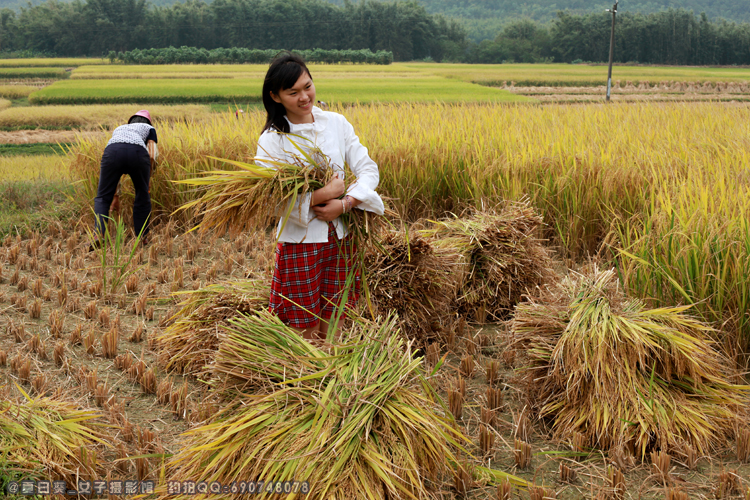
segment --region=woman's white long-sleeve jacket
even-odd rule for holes
[[[347,188],[347,194],[361,202],[357,208],[382,215],[384,211],[384,203],[375,190],[379,182],[378,166],[369,156],[367,148],[361,144],[352,126],[343,115],[313,107],[314,123],[290,124],[290,137],[268,129],[258,139],[257,158],[290,162],[295,157],[301,157],[299,151],[289,140],[308,150],[314,146],[331,159],[330,163],[340,177],[344,178],[344,165],[347,164],[358,180]],[[312,193],[307,193],[304,197],[300,197],[292,208],[289,219],[281,232],[281,220],[276,234],[280,242],[301,243],[325,243],[328,238],[328,223],[315,218],[315,214],[310,205]],[[340,239],[344,238],[349,232],[338,217],[333,223]],[[302,136],[304,140],[294,136]]]

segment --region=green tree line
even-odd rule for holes
[[[208,50],[201,48],[184,46],[179,48],[172,47],[164,48],[156,48],[123,52],[110,51],[107,57],[113,62],[117,61],[129,64],[261,64],[268,63],[281,51],[274,49],[262,50],[258,49],[236,48],[220,48]],[[393,53],[386,51],[373,52],[368,49],[354,50],[336,50],[315,49],[311,50],[294,50],[309,63],[319,63],[330,64],[344,62],[366,64],[387,65],[393,63]]]
[[[538,21],[547,22],[557,17],[557,11],[566,11],[570,14],[584,14],[601,12],[614,4],[614,0],[420,0],[429,13],[439,13],[445,16],[472,19],[503,18],[515,18],[526,17]],[[673,8],[679,8],[697,13],[705,12],[710,19],[724,18],[740,21],[750,21],[750,11],[746,0],[621,0],[619,7],[621,12],[648,14],[655,13]],[[342,3],[344,0],[330,0]]]
[[[76,0],[70,3],[48,0],[40,5],[23,8],[19,13],[6,9],[0,11],[0,52],[30,53],[63,56],[105,56],[109,53],[184,46],[208,50],[226,48],[265,50],[363,50],[391,52],[394,61],[426,59],[474,63],[607,61],[611,16],[604,11],[582,14],[559,11],[553,21],[542,23],[528,19],[507,22],[493,38],[477,43],[469,41],[465,29],[454,20],[430,14],[414,0],[345,2],[341,7],[322,0],[215,0],[211,3],[195,0],[158,7],[144,0]],[[750,65],[750,24],[724,20],[711,20],[705,13],[698,15],[687,9],[669,9],[648,14],[625,12],[617,15],[615,61],[623,63],[629,62],[684,65]]]
[[[621,63],[635,63],[681,65],[750,65],[750,23],[737,23],[724,20],[710,21],[705,13],[698,16],[685,9],[669,9],[665,11],[648,14],[621,13],[617,15],[615,45],[615,61]],[[474,63],[529,62],[574,62],[578,61],[603,62],[608,60],[612,16],[607,12],[573,15],[566,12],[558,12],[558,17],[547,25],[528,20],[515,21],[505,26],[495,39],[469,45],[463,61]]]
[[[71,3],[49,0],[41,4],[23,8],[17,13],[9,9],[0,10],[0,52],[28,52],[62,56],[104,56],[111,51],[124,52],[139,49],[192,46],[208,49],[231,47],[259,49],[319,49],[389,51],[397,61],[430,58],[437,60],[460,58],[467,35],[460,25],[441,16],[431,15],[414,0],[382,2],[370,0],[338,6],[321,0],[215,0],[210,3],[200,0],[192,0],[167,6],[158,7],[143,0],[77,0]]]

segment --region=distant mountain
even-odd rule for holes
[[[580,14],[599,11],[612,7],[616,0],[441,0],[417,0],[431,13],[437,13],[452,17],[475,19],[525,17],[544,22],[553,19],[559,10],[568,10],[572,13]],[[737,21],[750,22],[750,6],[748,0],[621,0],[618,7],[618,12],[652,13],[670,8],[692,10],[697,14],[705,11],[710,19],[722,18]],[[326,0],[341,5],[344,0]]]

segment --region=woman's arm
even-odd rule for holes
[[[367,148],[362,145],[351,124],[344,119],[345,160],[357,178],[356,182],[350,186],[346,193],[351,201],[347,200],[346,209],[355,207],[382,215],[384,211],[384,205],[382,200],[375,190],[379,183],[379,173],[377,164],[370,158]]]

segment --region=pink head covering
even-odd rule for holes
[[[132,115],[128,121],[128,124],[132,118],[136,116],[140,116],[146,118],[151,124],[151,118],[150,113],[146,110],[141,110]]]

